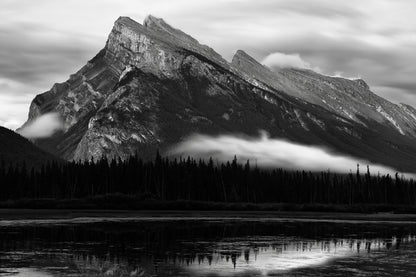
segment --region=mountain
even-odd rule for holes
[[[0,162],[4,162],[7,164],[23,164],[23,162],[26,164],[27,168],[36,167],[40,166],[48,161],[55,161],[59,160],[59,159],[48,153],[40,149],[28,140],[16,133],[6,128],[0,126]]]
[[[286,138],[299,143],[327,146],[335,151],[391,166],[404,171],[415,171],[413,164],[416,157],[416,110],[408,105],[396,105],[374,94],[364,80],[354,80],[325,76],[309,70],[293,69],[283,69],[273,72],[242,51],[238,50],[230,64],[212,49],[156,17],[148,16],[142,25],[126,17],[120,17],[115,23],[104,48],[82,68],[63,83],[54,85],[52,89],[35,97],[31,103],[28,124],[44,113],[59,112],[65,123],[64,130],[47,139],[36,140],[36,144],[48,151],[68,160],[98,158],[104,155],[124,158],[136,152],[145,157],[153,156],[156,149],[165,150],[193,133],[212,134],[237,134],[258,135],[258,129],[266,130],[273,137]]]
[[[412,107],[404,105],[396,105],[371,92],[369,87],[365,81],[361,79],[352,80],[336,77],[325,76],[309,70],[299,69],[283,69],[273,72],[253,59],[240,49],[233,58],[232,66],[247,76],[251,82],[258,82],[269,86],[276,90],[282,91],[294,97],[322,107],[343,117],[348,118],[366,127],[365,120],[375,121],[382,124],[387,122],[400,133],[412,137],[416,137],[416,112]]]

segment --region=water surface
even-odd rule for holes
[[[85,217],[73,219],[0,220],[0,276],[416,276],[416,270],[416,225],[409,222],[366,222],[296,219],[267,219],[199,218],[162,217],[118,218]]]

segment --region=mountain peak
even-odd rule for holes
[[[146,28],[153,26],[170,26],[161,18],[156,17],[150,14],[146,16],[143,22],[143,26],[148,27]]]
[[[142,25],[134,20],[127,16],[121,16],[115,21],[114,26],[121,25],[128,27],[143,27]]]
[[[116,19],[116,23],[119,22],[132,21],[137,22],[135,21],[129,17],[127,16],[119,16],[117,20]]]
[[[152,15],[148,15],[144,20],[143,24],[148,30],[163,36],[164,38],[174,42],[177,44],[180,43],[187,45],[191,44],[195,45],[199,45],[199,42],[195,39],[187,34],[178,29],[174,28],[167,23],[161,18],[156,17]]]
[[[235,56],[246,56],[250,57],[244,50],[238,49],[234,55]]]
[[[125,16],[121,16],[115,21],[113,29],[110,35],[114,33],[115,32],[119,32],[124,33],[124,35],[128,37],[132,37],[138,34],[144,34],[149,35],[149,33],[145,27],[141,24],[137,22],[129,17]]]
[[[363,79],[360,78],[352,80],[362,87],[367,90],[371,89],[370,88],[369,86]]]
[[[198,41],[192,37],[178,29],[172,27],[164,20],[155,16],[148,14],[143,22],[143,25],[137,22],[129,17],[122,16],[117,19],[115,23],[115,27],[120,25],[126,27],[135,34],[144,34],[158,40],[175,46],[179,46],[183,48],[190,45],[199,45]]]
[[[118,34],[122,33],[124,37],[128,37],[130,42],[134,44],[141,43],[138,37],[140,35],[144,35],[157,44],[162,44],[170,49],[184,49],[203,56],[209,60],[225,68],[229,68],[229,63],[211,48],[205,45],[201,44],[195,39],[182,31],[171,26],[163,19],[152,15],[148,15],[143,22],[143,25],[128,17],[123,16],[118,18],[115,23],[112,34],[119,38]]]
[[[241,50],[237,50],[232,59],[232,63],[231,63],[234,67],[239,68],[242,66],[246,65],[244,64],[248,64],[251,66],[262,66],[258,61],[246,53],[245,51]]]

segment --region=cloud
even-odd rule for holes
[[[307,62],[302,59],[299,54],[286,54],[277,52],[269,55],[262,61],[262,63],[272,69],[287,68],[295,68],[312,69],[311,65]]]
[[[392,98],[393,101],[397,103],[404,103],[410,105],[412,104],[415,99],[415,95],[412,93],[410,93],[406,90],[394,87],[389,87],[379,86],[381,87],[375,86],[377,87],[372,87],[372,90],[380,96],[383,97],[388,97]]]
[[[416,83],[414,79],[416,72],[416,56],[413,52],[416,47],[416,26],[413,14],[416,9],[416,1],[368,0],[333,1],[329,0],[255,0],[205,1],[177,0],[173,6],[170,0],[139,1],[93,0],[89,1],[75,0],[68,1],[42,0],[1,0],[0,5],[0,15],[2,22],[0,29],[0,77],[21,83],[20,87],[0,90],[1,95],[15,96],[21,94],[34,96],[51,88],[53,82],[63,82],[98,52],[102,48],[114,22],[121,15],[129,16],[140,23],[148,13],[163,18],[170,24],[193,36],[201,42],[210,46],[230,61],[236,49],[243,49],[260,61],[264,59],[271,53],[295,53],[299,55],[298,65],[306,61],[306,65],[320,68],[324,74],[332,76],[337,72],[343,72],[343,76],[361,76],[372,87],[390,87],[384,91],[384,96],[397,102],[406,102],[416,106],[416,97],[408,97],[416,94]],[[18,120],[23,124],[27,111],[27,107],[20,114],[0,115],[0,123]],[[23,105],[0,101],[0,112],[7,106],[11,109],[22,109]]]
[[[30,90],[31,87],[9,79],[4,79],[0,77],[0,125],[14,130],[22,125],[22,119],[26,118],[28,113],[30,101],[33,99],[33,95],[25,93],[25,91]]]
[[[382,174],[395,174],[396,170],[382,165],[372,164],[367,161],[357,158],[335,154],[329,150],[322,147],[302,145],[282,139],[272,139],[268,137],[267,133],[263,132],[260,138],[254,138],[238,136],[222,135],[215,137],[203,135],[194,135],[172,148],[167,154],[174,155],[191,156],[199,158],[207,158],[211,157],[223,161],[229,161],[233,159],[234,155],[242,162],[249,160],[256,163],[258,166],[268,168],[279,168],[314,171],[324,171],[329,170],[332,172],[347,173],[351,170],[355,171],[357,163],[363,166],[370,165],[370,171],[374,174],[379,172]],[[406,174],[406,176],[413,177],[413,174]]]
[[[355,76],[346,76],[343,72],[339,71],[335,71],[333,75],[328,75],[329,77],[342,78],[352,80],[362,79],[363,78],[359,75]]]
[[[29,27],[25,24],[14,24],[12,27],[5,24],[0,27],[0,77],[5,78],[12,79],[17,82],[28,83],[38,86],[46,83],[51,86],[51,82],[62,77],[63,74],[70,75],[70,70],[76,71],[94,55],[93,52],[100,49],[79,38],[75,38],[67,34],[62,34],[58,30],[54,30],[42,25]]]
[[[21,135],[27,138],[31,139],[46,138],[51,136],[58,131],[64,128],[63,122],[58,113],[50,113],[42,115],[19,130],[17,132]]]
[[[13,24],[5,23],[0,26],[0,125],[11,129],[15,129],[21,126],[27,117],[31,100],[38,94],[50,89],[54,83],[65,81],[69,75],[75,72],[85,64],[95,53],[100,48],[92,46],[89,40],[83,40],[50,28],[41,24],[27,24],[19,23]]]

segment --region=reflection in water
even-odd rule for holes
[[[300,276],[345,276],[345,271],[354,276],[373,276],[377,270],[377,275],[398,276],[397,270],[402,270],[400,276],[413,276],[416,272],[416,268],[407,261],[416,258],[416,225],[352,224],[308,222],[276,222],[182,221],[151,221],[122,222],[59,223],[44,225],[3,225],[0,229],[0,276],[196,276],[263,276],[267,275]]]
[[[413,236],[408,236],[404,238],[392,238],[391,240],[369,239],[339,239],[316,241],[300,240],[296,238],[289,239],[285,238],[271,238],[270,242],[262,241],[263,247],[245,245],[245,241],[237,241],[230,243],[221,243],[215,246],[219,250],[214,250],[212,258],[199,260],[197,264],[190,265],[189,268],[195,276],[202,276],[215,273],[222,276],[237,275],[239,276],[244,273],[249,273],[256,276],[260,276],[282,273],[292,270],[302,268],[312,267],[326,264],[332,260],[339,258],[345,258],[354,256],[358,257],[364,255],[368,257],[372,252],[379,252],[390,249],[393,246],[398,247],[402,243],[409,243],[414,242],[416,238]],[[261,238],[256,238],[256,240],[261,240]],[[214,260],[215,266],[212,266]]]

